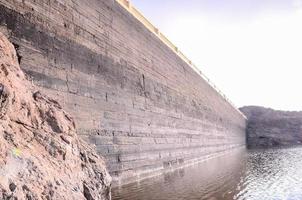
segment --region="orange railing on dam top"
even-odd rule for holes
[[[215,90],[231,105],[246,119],[246,117],[221,91],[217,88],[215,84],[211,82],[209,78],[203,74],[201,70],[194,65],[194,63],[183,54],[165,35],[159,31],[159,29],[154,26],[149,20],[144,17],[142,13],[132,6],[131,2],[128,0],[115,0],[130,13],[138,20],[149,30],[154,34],[165,44],[173,51],[184,61],[197,73]]]

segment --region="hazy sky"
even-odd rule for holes
[[[231,100],[238,107],[245,105],[258,105],[285,110],[302,110],[302,0],[185,0],[131,0],[132,4],[137,8],[156,26],[216,84]]]

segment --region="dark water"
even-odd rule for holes
[[[142,181],[138,183],[130,184],[113,190],[113,200],[191,200],[208,199],[213,200],[228,199],[244,200],[242,199],[255,200],[302,200],[302,148],[287,148],[285,149],[255,150],[237,150],[224,156],[217,158],[186,168],[154,178]]]

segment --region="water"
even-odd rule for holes
[[[302,200],[302,148],[294,148],[277,149],[261,150],[237,150],[227,155],[204,162],[187,168],[181,169],[150,179],[145,180],[118,188],[113,189],[112,194],[114,200],[198,200],[202,199],[217,200],[223,199],[248,200],[293,200],[297,199]]]

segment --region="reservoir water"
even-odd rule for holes
[[[198,200],[202,199],[217,200],[224,199],[229,200],[233,199],[238,200],[289,200],[302,199],[302,148],[296,147],[294,148],[258,150],[237,150],[217,158],[212,159],[201,163],[156,177],[113,189],[112,194],[113,200]]]

